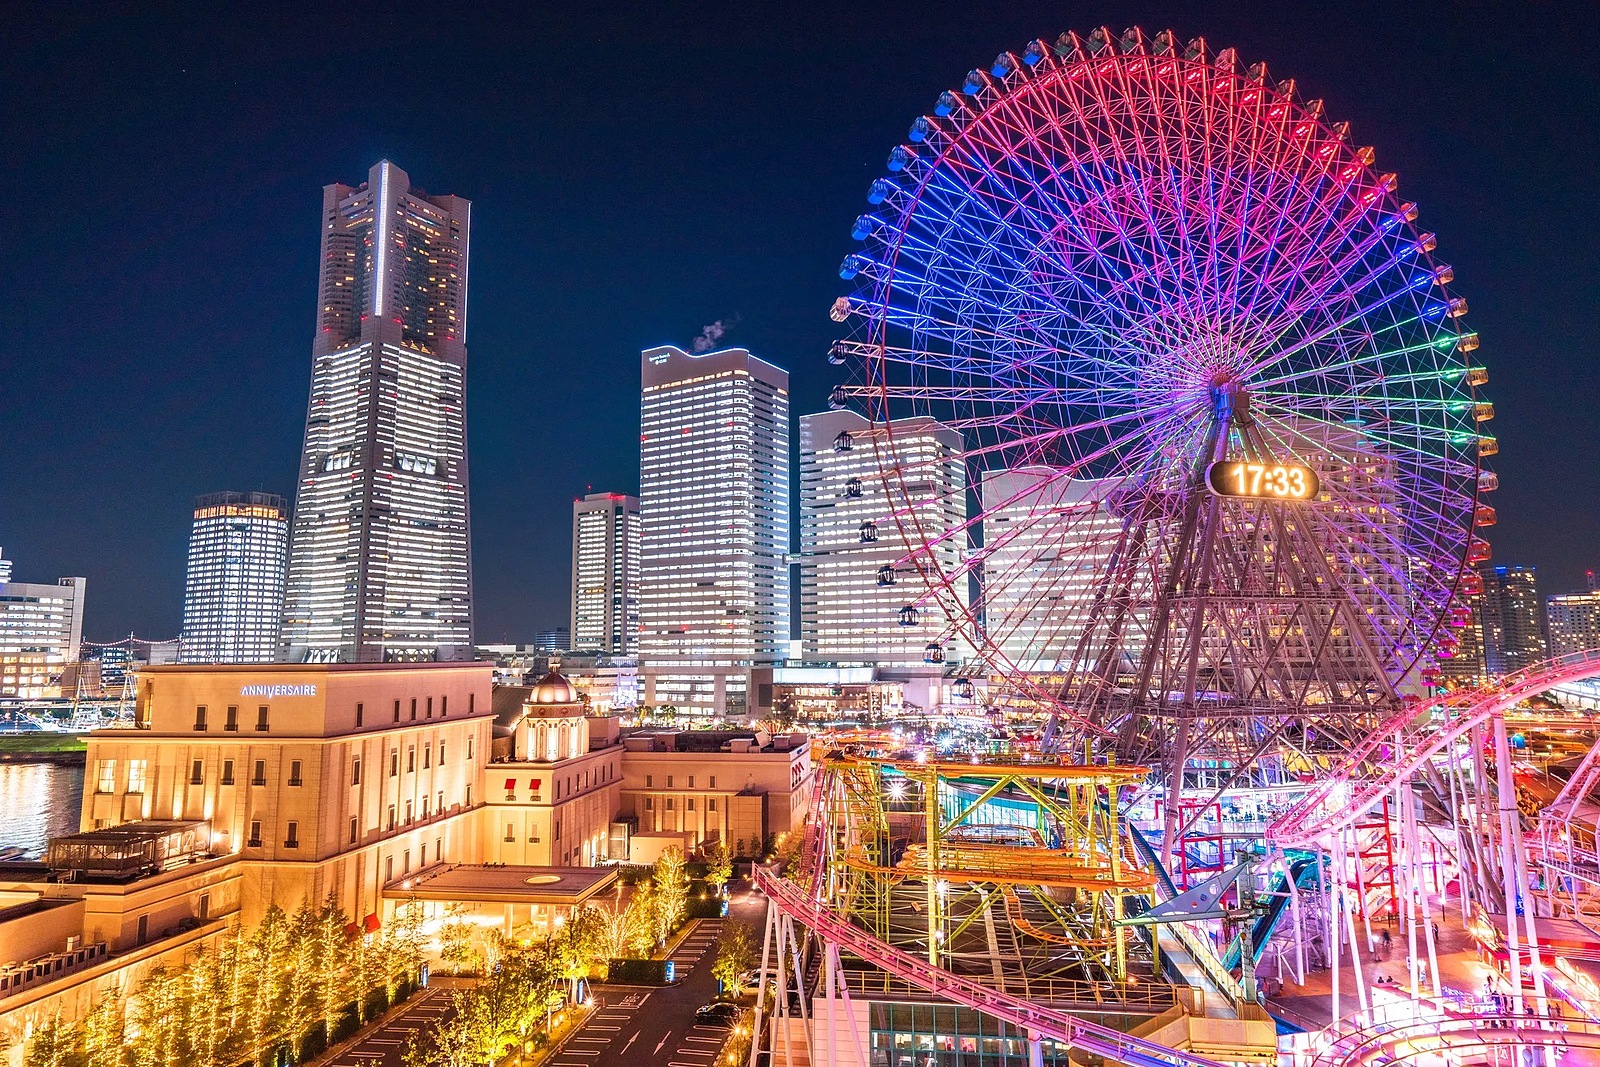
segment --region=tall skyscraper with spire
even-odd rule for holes
[[[319,297],[310,394],[290,553],[281,643],[283,657],[292,662],[361,662],[458,660],[472,657],[472,607],[465,414],[466,324],[470,227],[470,202],[455,196],[429,196],[412,186],[407,174],[386,159],[375,165],[359,188],[336,184],[324,187]]]

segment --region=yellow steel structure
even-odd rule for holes
[[[1142,936],[1117,925],[1129,895],[1148,896],[1155,878],[1137,861],[1117,814],[1119,793],[1146,780],[1147,767],[1073,764],[1052,758],[940,761],[833,752],[824,758],[829,834],[825,889],[838,911],[863,923],[880,938],[925,955],[934,966],[980,971],[1013,953],[1020,969],[1041,980],[1128,986],[1130,939],[1144,957],[1136,971],[1153,978],[1153,964]]]

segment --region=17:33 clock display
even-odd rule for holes
[[[1213,494],[1225,497],[1290,500],[1306,500],[1316,496],[1320,487],[1318,477],[1312,469],[1296,464],[1246,461],[1220,461],[1212,463],[1207,470],[1207,486]]]

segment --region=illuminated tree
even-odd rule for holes
[[[718,839],[707,851],[707,868],[706,880],[720,896],[732,876],[733,866],[733,855],[725,843]]]
[[[57,1017],[52,1017],[34,1030],[25,1050],[24,1067],[77,1067],[85,1062],[79,1044],[80,1035],[77,1027],[62,1024]]]
[[[742,993],[741,975],[754,964],[754,935],[750,925],[736,921],[730,921],[723,924],[718,940],[717,952],[711,973],[736,997]]]
[[[655,936],[658,943],[663,942],[682,922],[687,913],[689,884],[684,854],[680,848],[670,847],[663,852],[654,867],[652,882],[655,905]]]

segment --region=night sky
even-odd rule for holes
[[[1501,446],[1495,561],[1538,565],[1545,593],[1580,587],[1585,568],[1600,568],[1600,197],[1600,24],[1592,4],[1381,4],[900,3],[864,0],[843,4],[520,4],[495,14],[479,4],[133,7],[8,4],[0,15],[0,143],[7,186],[0,200],[0,542],[22,581],[88,576],[88,637],[178,633],[191,497],[228,487],[293,494],[309,382],[321,186],[362,181],[371,163],[388,156],[431,193],[455,193],[474,201],[467,379],[478,640],[521,640],[567,619],[570,501],[584,490],[637,490],[638,350],[659,343],[687,344],[707,322],[738,316],[725,339],[791,370],[796,414],[823,407],[835,373],[823,356],[837,329],[825,312],[844,286],[834,274],[869,185],[914,118],[1000,51],[1103,23],[1199,34],[1319,96],[1419,204],[1482,339]]]

